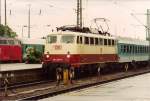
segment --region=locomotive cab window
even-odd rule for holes
[[[51,43],[56,43],[57,39],[57,36],[48,36],[47,39],[47,43],[53,44]]]
[[[64,43],[68,43],[66,44],[70,43],[74,43],[75,36],[69,35],[65,35],[61,37],[61,42]]]

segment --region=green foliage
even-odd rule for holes
[[[24,59],[26,62],[27,63],[40,63],[41,61],[42,53],[34,48],[32,47],[28,47],[26,50],[26,55]]]
[[[13,31],[9,26],[5,26],[1,24],[0,25],[0,36],[3,37],[12,37],[13,38],[17,36],[16,32]]]

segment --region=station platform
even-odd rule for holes
[[[101,78],[98,79],[97,76],[93,77],[85,78],[77,80],[76,81],[75,79],[73,84],[64,85],[64,84],[62,81],[59,86],[55,85],[58,83],[56,82],[51,82],[41,83],[29,86],[24,86],[19,88],[15,88],[10,90],[8,90],[8,97],[4,97],[4,93],[2,90],[0,93],[0,101],[1,99],[6,100],[17,100],[21,101],[26,100],[38,100],[44,98],[46,98],[40,101],[51,101],[51,98],[47,98],[47,97],[49,97],[56,96],[56,95],[68,92],[75,91],[75,90],[80,92],[85,88],[89,87],[106,83],[113,81],[119,80],[125,78],[136,76],[142,74],[149,73],[150,71],[150,69],[143,69],[145,70],[140,69],[135,71],[121,72],[113,74],[102,75]],[[54,100],[57,101],[61,101],[61,99],[58,99],[58,100],[54,98],[56,97],[52,98],[52,101]],[[64,99],[67,101],[77,101],[75,100],[68,99],[70,100]],[[122,88],[121,87],[118,91],[122,90]],[[113,100],[116,101],[122,101],[120,100]],[[91,98],[90,100],[87,101],[91,101]],[[132,82],[131,82],[132,84],[134,83]],[[124,87],[123,89],[125,89]],[[81,94],[80,96],[82,96]],[[103,94],[102,96],[104,96]],[[96,101],[98,101],[97,99]]]
[[[18,63],[8,63],[6,64],[0,64],[0,72],[5,71],[10,71],[21,70],[34,69],[42,68],[42,64],[32,64]]]

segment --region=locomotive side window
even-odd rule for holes
[[[82,36],[80,36],[80,44],[82,44],[83,43]]]
[[[84,42],[85,44],[89,44],[89,37],[85,37],[85,41]]]
[[[70,35],[66,35],[61,37],[61,42],[66,43],[73,43],[74,41],[75,36]]]
[[[103,45],[103,39],[101,38],[99,38],[99,45]]]
[[[112,46],[116,45],[115,44],[114,40],[112,40]]]
[[[98,45],[98,38],[95,38],[95,45]]]
[[[81,37],[77,36],[77,44],[81,43],[80,42],[80,38]]]
[[[90,44],[93,45],[94,45],[94,38],[90,37]]]
[[[111,41],[112,40],[108,39],[108,45],[111,45]]]
[[[77,44],[82,44],[82,36],[77,36]]]
[[[107,39],[104,39],[104,45],[107,45]]]
[[[50,44],[52,43],[56,43],[57,39],[57,37],[55,36],[48,36],[47,39],[47,43],[51,43]]]

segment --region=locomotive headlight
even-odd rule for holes
[[[50,57],[48,53],[46,56],[46,58],[49,58]]]
[[[67,58],[70,58],[70,54],[67,54]]]
[[[67,58],[70,58],[70,52],[68,50],[67,54]]]

